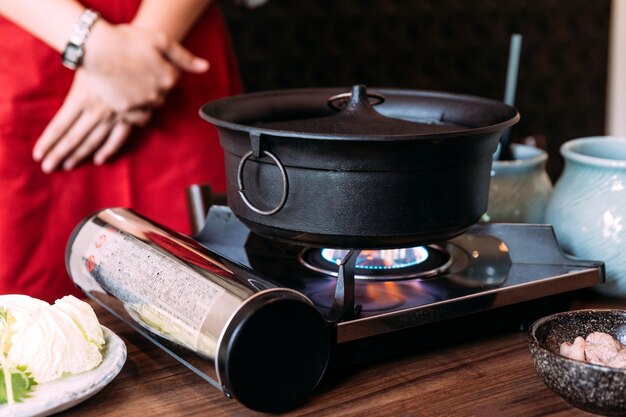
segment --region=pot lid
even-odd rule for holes
[[[313,89],[281,90],[228,97],[205,104],[200,111],[201,117],[217,126],[247,132],[253,135],[270,134],[274,136],[306,137],[311,138],[361,140],[406,139],[464,136],[471,134],[482,134],[501,131],[517,122],[520,117],[516,109],[498,101],[472,96],[414,90],[377,89],[371,92],[363,85],[354,85],[349,92],[333,89]]]
[[[257,126],[273,129],[305,133],[371,135],[424,135],[456,131],[464,127],[435,120],[411,121],[384,116],[374,109],[375,105],[382,104],[386,98],[381,94],[369,93],[364,85],[354,85],[351,92],[338,94],[328,99],[328,106],[337,113],[328,116],[276,121],[268,123],[261,123]]]

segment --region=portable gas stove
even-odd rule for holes
[[[557,310],[567,308],[569,301],[563,294],[602,283],[604,279],[602,262],[572,259],[563,254],[549,225],[507,224],[477,224],[461,235],[444,243],[391,250],[370,250],[356,251],[303,247],[265,238],[251,232],[224,206],[212,206],[204,229],[194,238],[207,248],[288,288],[294,289],[308,297],[327,320],[336,324],[336,344],[344,343],[527,302],[536,302],[522,317],[517,314],[501,318],[503,323],[515,327],[525,326],[541,315],[543,310]]]
[[[550,225],[478,224],[447,242],[412,248],[358,251],[304,247],[265,238],[252,232],[225,206],[211,206],[204,228],[193,239],[168,230],[127,209],[106,209],[88,218],[77,227],[67,247],[68,273],[85,293],[221,391],[254,410],[279,411],[295,407],[314,390],[330,364],[347,366],[407,351],[413,351],[498,330],[519,328],[548,313],[567,309],[575,291],[604,281],[603,263],[573,259],[562,254]]]

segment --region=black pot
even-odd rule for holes
[[[460,234],[479,219],[487,207],[492,156],[503,130],[517,122],[520,116],[515,109],[500,102],[471,96],[421,91],[380,89],[368,93],[364,86],[355,86],[350,94],[338,89],[305,89],[264,92],[226,98],[204,104],[200,116],[217,127],[221,144],[225,151],[228,204],[237,217],[252,230],[265,236],[307,245],[349,248],[380,248],[403,247],[446,240]]]

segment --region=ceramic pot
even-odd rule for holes
[[[561,152],[566,162],[564,171],[556,185],[546,211],[546,221],[553,225],[559,242],[565,252],[575,256],[605,261],[606,266],[606,284],[594,287],[598,292],[614,296],[626,296],[626,137],[613,137],[602,136],[576,139],[567,142],[561,146]]]
[[[481,219],[486,222],[531,223],[543,223],[545,210],[552,191],[552,185],[545,169],[548,156],[546,152],[533,146],[514,144],[513,149],[514,160],[508,161],[498,161],[495,155],[492,167],[490,188],[487,213]]]

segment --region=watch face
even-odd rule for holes
[[[83,55],[83,49],[75,44],[69,43],[68,42],[62,56],[62,61],[65,66],[71,69],[76,69],[80,63]]]

